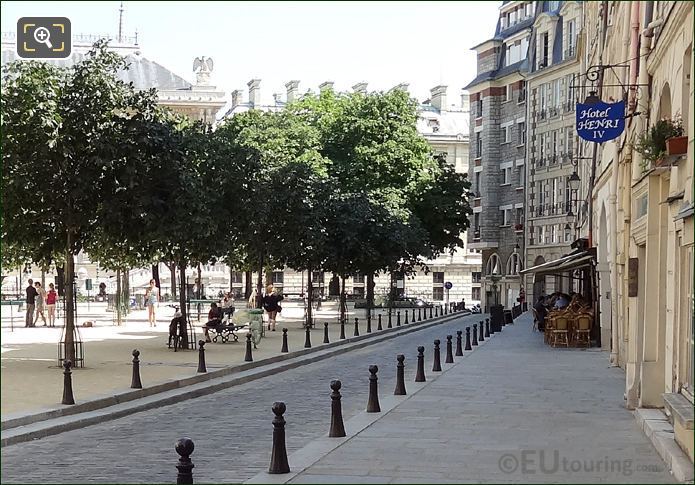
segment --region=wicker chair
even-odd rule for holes
[[[585,312],[577,315],[575,319],[576,324],[575,327],[575,340],[577,345],[584,344],[588,347],[590,346],[590,333],[593,322],[593,318],[591,314]]]
[[[553,322],[552,337],[552,346],[555,347],[560,343],[566,345],[564,346],[569,347],[569,341],[568,337],[569,329],[569,317],[564,313],[555,317]]]

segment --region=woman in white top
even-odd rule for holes
[[[44,326],[47,326],[47,322],[44,313],[44,304],[46,297],[47,292],[43,288],[40,282],[36,282],[35,287],[38,294],[36,298],[36,312],[35,316],[34,325],[38,322],[39,316],[41,317],[44,323]]]
[[[159,300],[159,289],[156,285],[156,281],[153,279],[151,279],[149,285],[145,293],[145,302],[148,308],[148,319],[151,327],[156,327],[156,312]]]

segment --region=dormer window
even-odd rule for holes
[[[567,33],[566,41],[566,45],[564,59],[573,58],[576,54],[576,21],[577,20],[573,19],[566,22],[566,27],[565,29]]]
[[[549,32],[545,32],[540,35],[540,46],[538,54],[538,64],[537,68],[540,70],[549,66]]]

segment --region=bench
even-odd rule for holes
[[[227,343],[231,337],[234,342],[238,342],[238,336],[235,332],[248,326],[245,324],[241,325],[229,324],[230,325],[209,326],[211,327],[203,326],[203,327],[208,329],[208,332],[211,336],[211,340],[216,343],[220,339],[222,343]]]

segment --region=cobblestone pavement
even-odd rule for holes
[[[35,441],[2,448],[1,483],[172,483],[175,479],[177,457],[172,445],[178,438],[187,436],[194,440],[196,447],[192,457],[195,464],[194,476],[197,483],[224,482],[241,482],[268,468],[271,448],[272,422],[271,404],[275,401],[286,401],[287,445],[290,453],[306,445],[313,439],[326,434],[330,423],[330,380],[337,378],[343,382],[343,413],[346,419],[365,409],[368,390],[368,365],[379,365],[380,394],[392,394],[395,383],[395,357],[399,352],[406,355],[406,379],[413,380],[418,345],[426,345],[426,370],[432,367],[432,341],[437,337],[444,342],[445,336],[480,320],[480,315],[470,315],[451,322],[398,337],[384,342],[203,397]],[[490,348],[484,347],[479,350],[484,353]]]

